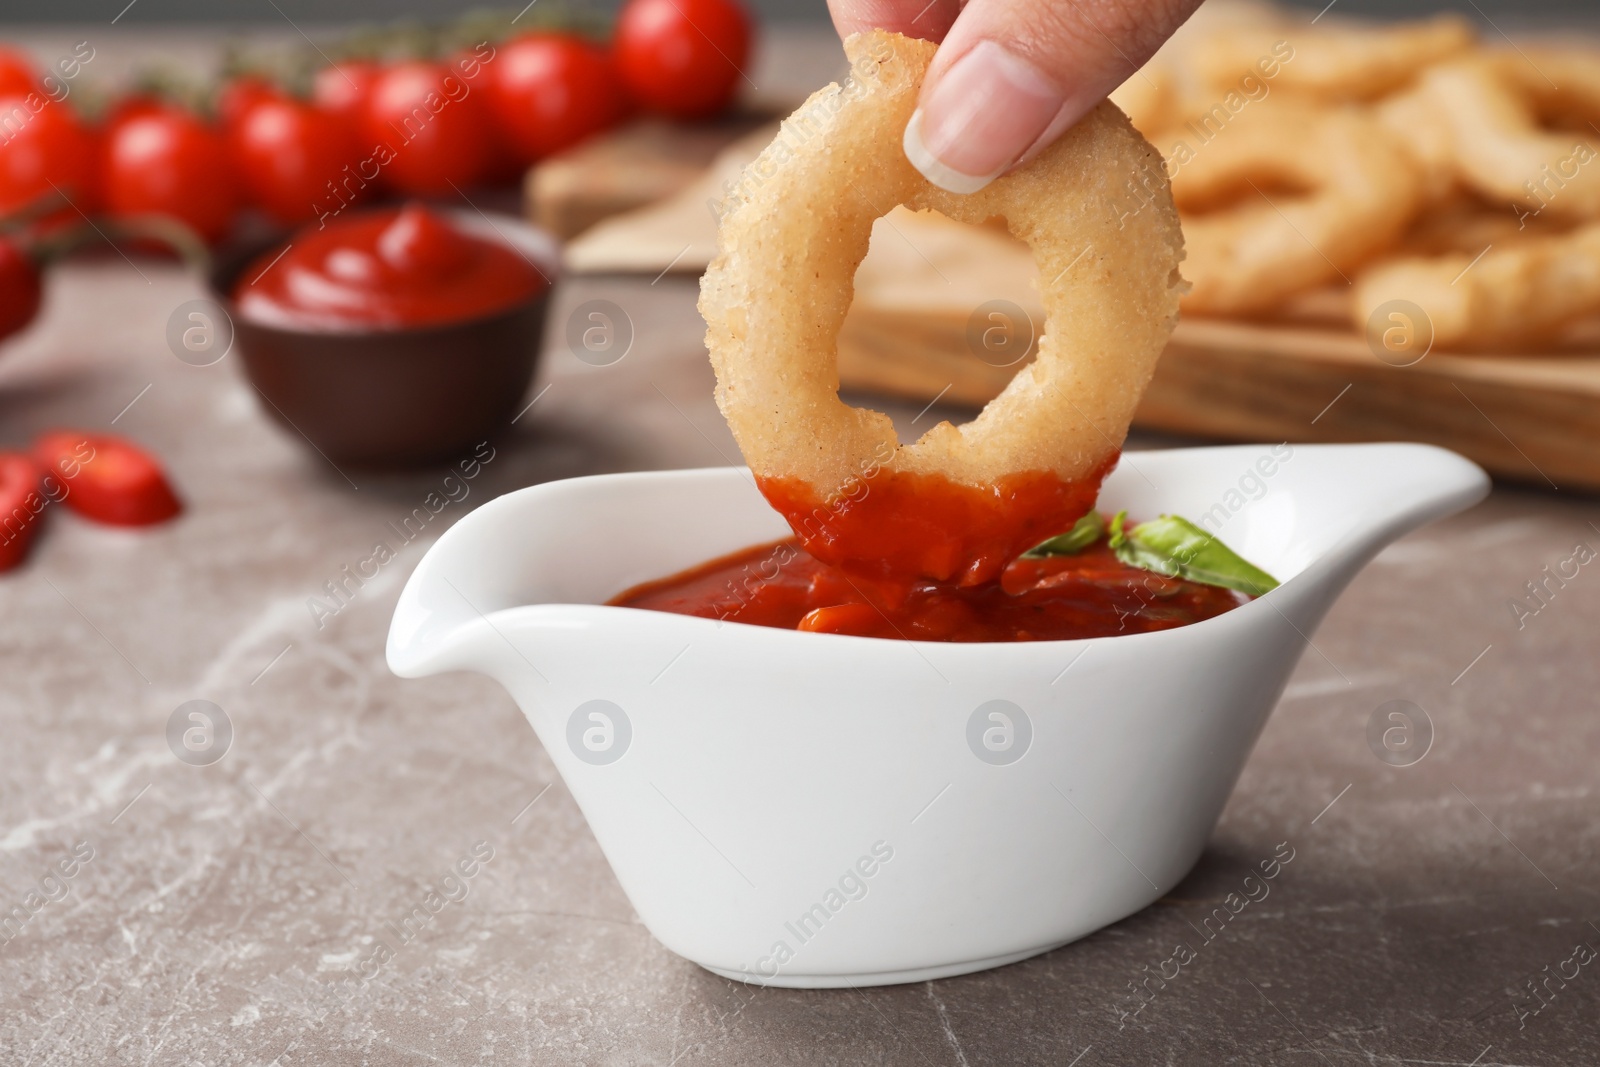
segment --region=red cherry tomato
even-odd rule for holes
[[[19,246],[10,240],[0,239],[0,339],[24,329],[36,316],[41,300],[41,281],[37,265]]]
[[[41,513],[47,502],[41,490],[44,472],[32,458],[22,453],[4,452],[0,454],[0,573],[22,563],[41,522]]]
[[[105,524],[135,526],[159,523],[176,516],[183,509],[158,462],[136,445],[117,436],[62,430],[44,433],[34,442],[33,457],[49,473],[57,476],[65,488],[64,503],[85,517]]]
[[[492,159],[490,140],[494,133],[482,95],[455,71],[440,62],[404,62],[385,71],[373,87],[364,115],[365,138],[387,148],[377,156],[385,182],[402,192],[415,195],[452,195],[481,179]]]
[[[358,163],[355,137],[342,119],[311,104],[283,97],[258,101],[231,129],[230,140],[236,171],[253,200],[277,221],[288,226],[314,217],[345,202],[345,197],[358,194],[362,185],[358,176],[347,186],[339,181],[344,168]],[[330,182],[339,186],[340,196],[330,189]]]
[[[615,124],[626,111],[627,102],[610,56],[602,49],[572,35],[556,33],[529,33],[501,45],[495,60],[486,66],[488,99],[498,123],[524,165],[576,143]]]
[[[359,131],[363,124],[366,107],[374,86],[384,69],[377,63],[365,60],[346,60],[318,70],[313,79],[312,101],[325,110],[339,116],[347,122],[352,130]]]
[[[139,111],[114,123],[107,131],[103,175],[105,204],[114,218],[151,214],[164,215],[185,223],[209,243],[219,240],[230,229],[238,199],[236,180],[223,136],[190,112],[175,107],[167,106]]]
[[[247,74],[235,77],[224,85],[217,98],[217,115],[224,131],[232,131],[251,109],[261,102],[282,98],[282,94],[275,85],[260,76]]]
[[[479,180],[479,185],[500,188],[519,185],[526,171],[526,165],[518,151],[503,132],[498,130],[490,142],[490,157]]]
[[[51,100],[39,92],[0,98],[0,125],[12,133],[0,140],[0,215],[15,212],[59,191],[86,213],[96,208],[96,138],[90,129],[80,120],[70,106]],[[73,207],[66,207],[54,217],[79,217]]]
[[[497,116],[491,95],[489,70],[498,62],[499,50],[486,42],[473,48],[458,50],[448,57],[447,63],[458,76],[483,97],[483,106],[491,127],[489,142],[489,159],[479,183],[486,186],[511,186],[520,184],[527,167]]]
[[[37,70],[31,58],[25,53],[12,47],[0,46],[0,95],[25,94],[38,90],[41,84]]]
[[[168,106],[162,98],[154,94],[143,92],[134,92],[114,100],[103,118],[103,129],[110,129],[136,116],[161,112]]]
[[[751,34],[750,18],[736,0],[628,0],[617,18],[613,46],[624,85],[639,103],[648,109],[677,118],[699,118],[718,112],[734,98],[749,54]]]

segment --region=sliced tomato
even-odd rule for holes
[[[121,437],[60,430],[43,434],[34,442],[33,457],[51,474],[57,475],[65,488],[64,503],[87,518],[111,525],[138,526],[162,522],[177,515],[183,508],[158,462],[141,448]]]
[[[26,556],[41,521],[41,513],[46,503],[41,487],[44,472],[31,456],[14,452],[0,452],[0,573],[20,564]]]

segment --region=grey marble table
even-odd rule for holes
[[[174,359],[164,338],[169,314],[199,288],[174,267],[107,259],[71,265],[53,278],[43,322],[0,352],[0,446],[57,424],[127,433],[164,456],[190,507],[180,521],[147,532],[112,531],[57,514],[27,567],[0,580],[0,913],[23,906],[27,921],[0,935],[0,1063],[22,1065],[562,1064],[625,1065],[1401,1064],[1564,1067],[1600,1062],[1600,808],[1599,571],[1588,565],[1521,619],[1508,605],[1580,543],[1600,547],[1600,504],[1569,492],[1499,488],[1484,505],[1386,549],[1333,609],[1269,723],[1197,869],[1157,905],[1071,946],[1001,970],[932,983],[844,992],[766,991],[716,978],[664,950],[639,923],[533,733],[503,690],[474,675],[401,682],[383,664],[384,631],[402,580],[439,531],[493,495],[539,481],[597,472],[729,463],[737,452],[715,409],[689,280],[589,279],[559,292],[537,399],[460,500],[331,617],[307,606],[442,483],[443,469],[398,476],[336,470],[264,419],[232,360],[197,368]],[[479,841],[494,850],[469,887],[368,984],[346,981],[382,926],[410,910]],[[563,325],[573,306],[599,296],[626,308],[638,338],[615,366],[587,367],[564,348]],[[179,762],[166,738],[173,710],[196,698],[221,706],[234,730],[227,756],[206,767]],[[1432,722],[1432,750],[1411,767],[1381,762],[1367,741],[1374,712],[1391,700],[1413,701]],[[1196,929],[1255,865],[1285,845],[1294,853],[1270,892],[1208,941]],[[1145,981],[1182,942],[1197,958],[1167,983]],[[903,422],[921,405],[891,406]]]

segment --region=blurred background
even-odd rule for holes
[[[791,109],[846,69],[820,0],[628,0],[666,29],[639,34],[621,5],[533,3],[477,12],[443,0],[2,0],[0,22],[0,920],[34,899],[0,948],[0,1058],[9,1064],[770,1063],[1592,1063],[1599,979],[1573,980],[1554,1003],[1533,991],[1573,950],[1600,875],[1593,818],[1599,602],[1573,547],[1600,542],[1600,25],[1593,0],[1210,4],[1114,97],[1166,157],[1197,286],[1139,410],[1129,447],[1249,442],[1425,440],[1471,456],[1499,483],[1484,505],[1385,550],[1319,628],[1196,872],[1160,905],[1055,954],[969,979],[823,996],[751,991],[696,970],[647,936],[535,735],[499,686],[476,675],[401,681],[385,665],[387,627],[402,584],[437,537],[477,505],[534,483],[610,472],[731,465],[741,458],[716,405],[696,299],[724,198]],[[845,398],[889,413],[904,437],[971,416],[1032,356],[1042,324],[1031,255],[1002,231],[897,211],[879,223],[838,348]],[[1161,997],[1153,1025],[1123,1027],[1105,1005],[1190,933],[1280,840],[1302,852],[1272,906]],[[481,838],[498,851],[471,891],[370,984],[349,978],[386,922],[409,915],[435,879]],[[1427,710],[1431,757],[1400,768],[1369,738],[1393,700]],[[343,319],[279,280],[291,269],[348,282],[360,299]],[[1484,155],[1471,99],[1504,103],[1519,152]],[[313,257],[320,235],[363,215],[373,209],[384,228],[345,233],[344,274]],[[33,887],[87,839],[93,858],[48,905]],[[619,649],[617,671],[693,672],[697,654],[648,665]],[[1233,227],[1283,261],[1229,262]],[[492,270],[461,271],[463,245],[493,249]],[[1275,152],[1233,156],[1256,129]]]
[[[276,5],[260,0],[219,3],[206,0],[137,0],[137,21],[185,22],[271,22],[279,17],[273,6],[293,20],[314,23],[344,23],[405,17],[446,18],[462,13],[463,5],[437,0],[277,0]],[[1442,0],[1436,4],[1408,0],[1339,0],[1336,9],[1344,13],[1396,18],[1443,11],[1533,20],[1593,14],[1593,5],[1583,0]],[[29,4],[12,1],[0,6],[0,18],[8,22],[102,22],[114,16],[125,5],[107,0],[57,0],[48,4]],[[824,3],[805,0],[755,0],[750,7],[763,18],[778,22],[825,22],[828,16]],[[615,12],[618,3],[573,5],[602,14]],[[1317,11],[1326,4],[1293,3]]]

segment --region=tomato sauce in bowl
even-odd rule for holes
[[[191,313],[188,321],[213,323],[218,340],[212,361],[235,350],[267,416],[321,460],[338,466],[395,467],[459,460],[513,425],[534,375],[561,254],[554,238],[521,218],[411,204],[331,217],[324,228],[313,223],[284,240],[246,244],[219,256],[207,279],[217,310]]]
[[[962,642],[1008,642],[1082,639],[1169,629],[1213,618],[1249,601],[1252,597],[1229,589],[1166,576],[1122,563],[1103,541],[1072,555],[1024,556],[1005,565],[997,581],[965,586],[946,583],[877,581],[823,564],[792,539],[746,549],[669,577],[630,588],[606,603],[785,629],[896,639]]]
[[[470,234],[421,204],[411,203],[400,208],[368,212],[333,221],[321,229],[307,227],[286,244],[263,252],[240,272],[231,294],[241,317],[253,323],[300,330],[339,332],[383,331],[463,322],[498,313],[531,300],[548,289],[549,281],[535,265],[507,243]]]

